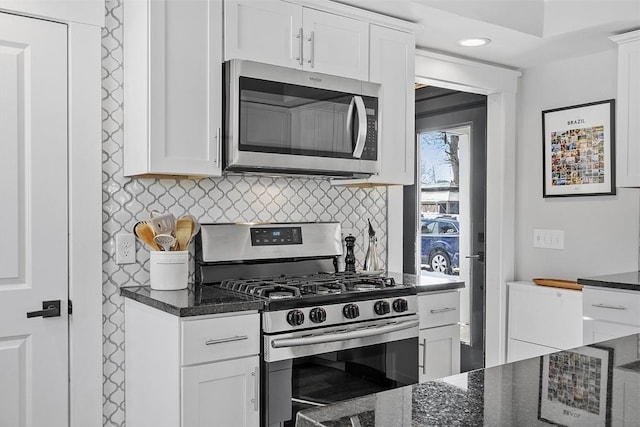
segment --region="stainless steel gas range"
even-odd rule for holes
[[[292,425],[298,410],[385,390],[418,382],[418,327],[416,288],[396,283],[393,279],[380,273],[339,272],[337,267],[343,248],[340,225],[335,223],[242,224],[203,224],[196,246],[196,280],[200,285],[221,287],[240,294],[253,296],[264,300],[265,308],[261,317],[262,352],[261,391],[262,424],[271,426]]]

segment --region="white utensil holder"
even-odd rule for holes
[[[186,289],[188,282],[188,251],[150,251],[150,288],[156,290],[175,290]]]

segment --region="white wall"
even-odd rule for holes
[[[616,196],[575,197],[542,199],[542,146],[541,111],[549,109],[616,98],[617,52],[614,45],[611,50],[586,56],[568,59],[525,70],[520,80],[517,105],[516,182],[516,216],[515,279],[520,280],[529,280],[535,277],[560,278],[574,280],[579,277],[639,270],[640,189],[619,189]],[[565,250],[540,249],[533,247],[533,228],[565,230]]]

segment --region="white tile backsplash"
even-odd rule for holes
[[[357,237],[356,256],[359,263],[363,260],[366,248],[367,219],[371,219],[378,238],[380,259],[385,261],[387,236],[386,217],[387,195],[385,188],[356,188],[332,187],[327,179],[273,177],[237,175],[208,179],[175,179],[127,178],[123,176],[122,147],[123,133],[123,65],[122,30],[123,25],[122,0],[106,0],[106,26],[103,30],[102,47],[103,103],[102,107],[103,135],[103,342],[104,365],[103,390],[104,399],[103,422],[105,426],[125,426],[124,341],[125,326],[122,299],[119,295],[119,287],[148,281],[148,251],[138,243],[137,248],[137,264],[119,265],[115,263],[114,243],[115,235],[122,232],[131,232],[136,221],[146,218],[148,210],[167,211],[180,215],[187,212],[203,222],[267,221],[276,222],[309,221],[339,221]]]

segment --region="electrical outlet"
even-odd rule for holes
[[[562,250],[564,249],[564,231],[562,230],[538,229],[534,229],[533,246],[537,248],[544,248]]]
[[[130,264],[136,262],[135,239],[134,234],[122,233],[116,235],[116,264]]]

